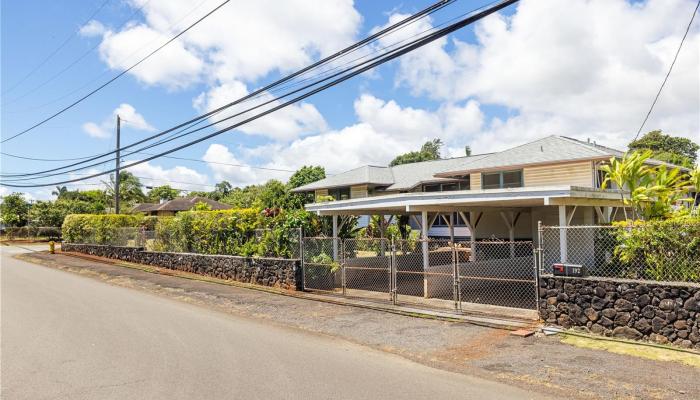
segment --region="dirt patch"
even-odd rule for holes
[[[501,330],[489,330],[475,335],[467,341],[456,346],[450,347],[443,350],[442,349],[434,353],[433,358],[440,360],[448,360],[452,362],[465,362],[469,360],[481,359],[489,356],[491,352],[499,350],[503,348],[505,338],[509,336],[509,332]]]

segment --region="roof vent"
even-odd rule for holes
[[[591,141],[590,138],[587,138],[587,141],[590,145]]]
[[[541,152],[545,151],[543,150],[543,146],[540,146],[540,147]]]

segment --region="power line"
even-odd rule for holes
[[[164,156],[208,139],[260,118],[271,113],[316,94],[382,64],[428,44],[504,8],[519,1],[517,0],[504,0],[495,5],[472,15],[424,37],[417,39],[406,45],[359,69],[324,85],[294,98],[242,121],[197,139],[147,158],[124,165],[124,169]],[[6,184],[2,184],[9,187],[32,187],[49,186],[74,182],[106,174],[115,170],[111,170],[103,173],[93,174],[85,178],[75,179],[58,182],[26,185]]]
[[[124,70],[112,78],[79,99],[43,120],[16,134],[0,141],[0,143],[4,143],[22,135],[51,120],[57,116],[72,108],[84,100],[88,98],[97,92],[110,84],[149,58],[157,52],[168,45],[218,10],[232,0],[225,0],[223,2],[173,37],[128,68]]]
[[[327,57],[297,71],[270,84],[249,94],[227,104],[161,132],[128,145],[120,149],[125,150],[196,122],[195,126],[203,122],[204,118],[212,116],[234,105],[253,99],[271,89],[295,78],[334,59],[342,57],[355,51],[359,48],[378,39],[391,32],[401,28],[411,22],[434,12],[455,1],[453,0],[441,0],[415,14],[414,14],[351,45]],[[21,176],[39,175],[68,168],[89,162],[116,153],[114,150],[65,166],[32,173],[16,175]],[[280,97],[234,115],[237,116],[282,98]],[[193,133],[231,118],[229,117],[188,133]],[[110,160],[87,166],[85,168],[102,164],[114,160]],[[155,144],[161,144],[173,139],[167,139]],[[5,177],[9,174],[0,174]],[[308,84],[305,88],[312,86]],[[154,147],[151,145],[145,148]]]
[[[700,5],[700,0],[699,0],[694,9],[690,20],[672,62],[666,75],[665,76],[659,89],[655,96],[650,108],[641,124],[635,137],[633,141],[636,141],[638,137],[645,125],[652,112],[669,77],[675,64],[680,52],[691,27],[696,14]]]
[[[76,30],[70,35],[55,49],[36,66],[32,69],[26,75],[5,91],[2,94],[6,94],[12,91],[32,75],[44,65],[74,38],[80,30]],[[80,26],[82,27],[91,20],[103,9],[110,0],[105,0]]]

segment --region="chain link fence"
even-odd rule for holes
[[[460,258],[458,269],[459,277],[460,299],[465,302],[528,309],[535,309],[537,305],[537,273],[533,249],[533,243],[529,241],[482,241],[474,243],[474,247],[471,252]]]
[[[303,239],[303,285],[305,289],[309,289],[333,292],[340,292],[342,289],[341,255],[342,244],[340,240],[336,238],[320,237],[308,237]]]
[[[348,239],[343,241],[342,289],[344,294],[353,296],[385,298],[391,300],[393,296],[392,291],[391,266],[392,251],[391,243],[388,239],[372,238]]]
[[[427,308],[437,308],[461,310],[463,302],[529,309],[535,309],[537,305],[537,279],[532,242],[499,242],[493,241],[453,243],[447,240],[393,240],[375,238],[359,239],[304,238],[303,269],[306,289],[328,291],[369,300],[391,301],[395,304],[409,304]]]
[[[700,233],[696,227],[680,224],[665,231],[658,231],[642,226],[541,226],[538,233],[540,238],[539,261],[541,274],[553,274],[553,265],[558,263],[579,265],[583,267],[583,274],[588,276],[661,281],[686,282],[700,282]]]
[[[5,240],[60,240],[62,236],[62,232],[61,227],[47,227],[26,226],[22,227],[5,227],[0,230],[0,235]]]
[[[153,241],[155,237],[155,232],[146,230],[138,227],[126,227],[107,230],[86,229],[80,239],[75,243],[80,244],[107,245],[113,246],[130,247],[138,247],[142,248],[147,247],[148,243]]]

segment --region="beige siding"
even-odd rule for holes
[[[368,197],[368,190],[366,185],[362,185],[358,186],[352,186],[351,189],[350,197],[351,199],[358,198],[363,198]]]
[[[328,189],[319,189],[315,191],[315,199],[317,199],[322,196],[328,196]]]
[[[524,178],[524,187],[543,186],[566,185],[589,187],[593,186],[593,167],[590,161],[579,162],[563,164],[556,164],[540,166],[526,167],[523,172]]]
[[[481,173],[471,173],[470,176],[470,189],[473,190],[477,190],[481,189]]]

